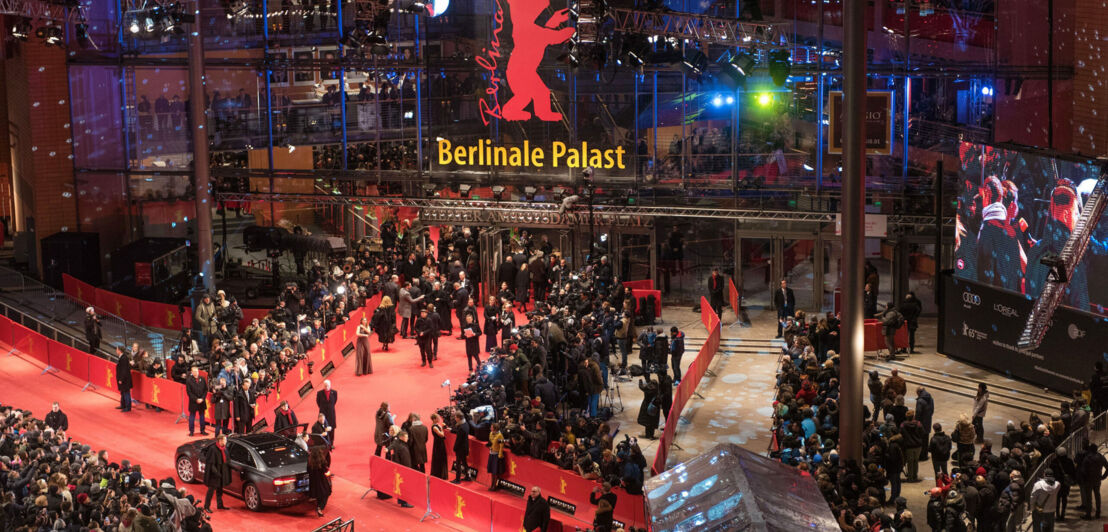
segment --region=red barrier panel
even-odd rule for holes
[[[88,357],[89,375],[88,381],[99,388],[106,390],[110,390],[118,393],[119,390],[117,385],[115,371],[116,367],[115,363],[95,356]]]
[[[490,499],[486,496],[435,477],[427,477],[429,481],[429,495],[430,509],[444,519],[460,523],[475,530],[486,530],[490,528],[492,519],[492,507]]]
[[[883,326],[879,320],[871,319],[864,320],[864,351],[875,351],[887,348],[883,332]],[[894,336],[894,340],[897,349],[905,348],[909,347],[907,326],[903,324],[896,332]]]
[[[186,307],[182,316],[178,306],[164,303],[145,301],[141,301],[140,305],[142,317],[141,325],[166,329],[178,329],[191,327],[191,309]]]
[[[650,279],[646,279],[646,280],[628,281],[623,282],[624,287],[628,290],[654,290],[654,282]]]
[[[184,385],[178,382],[162,378],[152,378],[137,372],[132,372],[134,387],[132,394],[133,399],[146,404],[159,407],[172,412],[184,412]]]
[[[425,508],[428,496],[427,475],[414,469],[398,464],[377,456],[370,456],[370,487],[377,491],[405,501],[419,508]]]
[[[49,364],[58,369],[74,376],[83,381],[88,381],[88,358],[90,355],[78,350],[55,341],[47,340],[47,347],[49,360]]]
[[[702,324],[710,333],[711,329],[709,325],[709,315],[712,314],[712,309],[708,300],[702,296],[700,302],[700,311]]]
[[[102,309],[107,312],[119,316],[130,323],[141,324],[143,318],[140,300],[105,290],[100,289],[96,289],[96,307]]]
[[[68,295],[85,305],[96,306],[96,288],[85,282],[63,273],[63,291]]]
[[[739,294],[732,278],[728,278],[728,287],[729,303],[738,320],[740,309],[740,303]]]
[[[48,353],[48,348],[46,342],[46,338],[31,330],[19,324],[12,323],[12,346],[17,350],[49,366]]]
[[[8,318],[0,315],[0,342],[10,345],[13,345],[12,336],[12,321]]]
[[[655,317],[660,318],[662,314],[662,309],[661,292],[657,290],[648,290],[634,289],[631,291],[632,297],[637,299],[643,297],[651,297],[654,301],[655,313]]]

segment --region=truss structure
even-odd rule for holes
[[[69,8],[60,3],[53,3],[40,0],[0,0],[0,15],[6,15],[16,17],[24,17],[36,21],[52,21],[60,24],[75,22],[82,19],[84,7],[80,6]]]
[[[686,39],[706,44],[721,44],[727,46],[778,47],[786,46],[788,41],[787,24],[782,22],[744,22],[737,19],[713,17],[683,13],[645,11],[620,8],[612,8],[608,11],[615,23],[614,31],[639,34],[649,36],[670,37],[682,40]]]
[[[1025,327],[1020,336],[1017,346],[1022,349],[1033,349],[1038,347],[1050,326],[1054,312],[1062,301],[1069,280],[1088,247],[1090,239],[1108,203],[1108,176],[1101,176],[1085,204],[1070,236],[1058,257],[1061,262],[1064,276],[1059,279],[1053,271],[1048,277],[1045,286],[1030,313]]]
[[[217,200],[242,202],[257,201],[284,202],[324,205],[344,205],[395,208],[405,207],[421,209],[421,218],[426,221],[441,223],[506,223],[516,225],[585,225],[589,224],[623,226],[650,226],[656,217],[676,217],[705,219],[826,223],[834,222],[835,213],[820,212],[768,210],[749,208],[743,209],[697,206],[589,205],[582,200],[568,206],[559,203],[433,198],[370,197],[335,194],[289,194],[258,192],[218,192]],[[895,226],[934,226],[934,216],[905,216],[891,215],[888,221]],[[953,225],[953,219],[944,219],[944,224]]]

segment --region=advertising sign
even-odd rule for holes
[[[890,155],[892,151],[892,91],[867,91],[864,127],[866,154],[873,155]],[[835,154],[841,154],[844,123],[844,113],[843,92],[833,90],[830,94],[829,111],[829,122],[828,153]]]
[[[1017,348],[1017,340],[1036,301],[1019,294],[964,280],[946,273],[943,277],[944,319],[941,329],[941,350],[944,354],[969,361],[1066,394],[1085,387],[1095,362],[1108,360],[1108,323],[1102,317],[1064,307],[1058,308],[1040,346],[1034,350]]]

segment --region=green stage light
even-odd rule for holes
[[[757,103],[763,107],[767,107],[771,104],[773,100],[773,96],[769,93],[761,93],[757,95]]]

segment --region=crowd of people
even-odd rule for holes
[[[197,506],[193,497],[177,489],[172,477],[161,481],[145,477],[141,465],[124,460],[115,463],[106,450],[96,451],[68,436],[68,418],[56,402],[43,420],[33,417],[31,412],[0,404],[0,477],[0,530],[132,531],[194,531],[211,530],[205,514]]]
[[[915,530],[925,522],[931,529],[949,532],[972,530],[990,532],[1008,529],[1009,519],[1019,519],[1025,506],[1030,508],[1035,530],[1051,530],[1054,522],[1066,518],[1068,493],[1075,485],[1082,491],[1081,519],[1100,519],[1100,482],[1108,476],[1108,463],[1095,444],[1088,443],[1089,424],[1094,413],[1083,395],[1061,404],[1060,411],[1046,420],[1032,413],[1024,423],[1009,422],[999,446],[988,436],[983,423],[988,405],[988,386],[981,384],[970,407],[951,428],[934,421],[935,400],[923,386],[917,387],[914,408],[906,406],[907,384],[894,368],[883,381],[875,370],[869,376],[870,405],[864,406],[863,453],[862,463],[845,463],[839,459],[839,358],[826,334],[802,335],[795,331],[782,358],[774,410],[775,457],[815,478],[843,531],[880,530]],[[935,479],[926,508],[918,513],[926,519],[915,519],[901,493],[902,483],[920,483],[919,464],[930,460]],[[1099,363],[1091,385],[1094,401],[1108,394],[1108,376]],[[828,314],[815,331],[838,330],[837,318]],[[1040,478],[1029,484],[1033,472],[1045,463]],[[1072,435],[1069,446],[1061,446]]]

